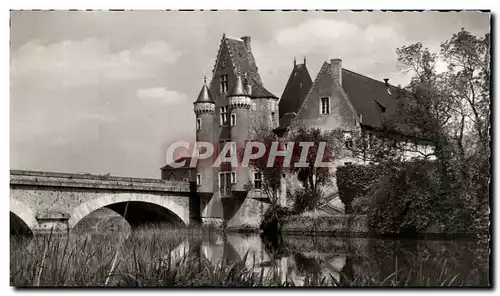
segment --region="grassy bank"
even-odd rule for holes
[[[293,276],[280,274],[279,260],[275,260],[265,268],[257,264],[247,265],[247,254],[242,259],[230,261],[225,260],[211,261],[202,256],[202,242],[210,241],[211,234],[198,228],[174,229],[150,227],[132,232],[128,237],[110,234],[76,235],[63,238],[49,237],[38,237],[28,240],[17,237],[11,237],[10,285],[19,287],[44,286],[96,287],[107,286],[141,287],[156,286],[286,286],[304,285],[311,286],[426,286],[459,285],[466,284],[457,281],[457,277],[449,272],[445,261],[442,268],[433,275],[416,271],[399,271],[397,265],[393,274],[383,277],[375,273],[365,272],[355,277],[336,277],[331,274],[309,272],[299,280]]]

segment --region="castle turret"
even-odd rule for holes
[[[243,150],[246,142],[249,138],[250,126],[250,116],[251,100],[247,91],[252,89],[248,86],[245,86],[242,81],[241,76],[238,75],[234,87],[228,96],[230,113],[230,126],[231,142],[235,142],[237,150]],[[248,169],[239,167],[240,168],[234,168],[232,173],[235,177],[232,181],[232,192],[238,192],[246,191],[246,187],[249,181],[249,173]]]
[[[199,94],[197,99],[194,103],[194,111],[196,115],[196,142],[208,142],[212,144],[214,143],[214,128],[215,106],[215,102],[213,101],[206,83],[206,77],[205,77],[203,86]],[[196,180],[198,193],[206,194],[213,193],[214,177],[214,171],[212,166],[213,162],[213,157],[210,158],[198,160],[197,165],[197,175]]]

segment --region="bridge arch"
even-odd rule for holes
[[[78,206],[71,211],[70,218],[68,222],[69,229],[73,229],[78,223],[81,220],[89,214],[101,208],[106,207],[113,209],[118,204],[124,205],[129,201],[129,206],[126,213],[133,213],[134,209],[132,204],[143,204],[156,206],[172,214],[182,221],[183,224],[188,225],[189,223],[189,208],[165,196],[151,194],[133,193],[122,193],[120,194],[114,193],[90,200]]]
[[[10,199],[11,227],[26,228],[21,230],[29,230],[33,235],[38,226],[38,222],[32,210],[27,206],[23,203],[15,199],[11,198]],[[12,226],[12,223],[17,224]]]

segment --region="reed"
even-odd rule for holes
[[[10,248],[10,285],[18,287],[30,287],[34,286],[47,287],[101,287],[105,286],[140,287],[211,286],[245,286],[249,287],[270,286],[372,286],[444,286],[465,284],[456,282],[457,275],[451,275],[445,260],[442,269],[433,274],[426,274],[418,270],[401,273],[395,265],[395,272],[387,277],[381,278],[376,274],[365,273],[351,280],[341,277],[340,281],[331,275],[321,276],[310,274],[300,283],[287,276],[284,281],[279,277],[276,266],[268,268],[266,273],[262,267],[247,262],[255,262],[247,253],[242,259],[230,261],[226,260],[212,261],[200,256],[199,245],[207,233],[198,228],[174,229],[157,226],[139,229],[126,236],[105,234],[101,235],[72,235],[65,237],[37,237],[30,239],[19,237],[11,237]],[[190,242],[179,249],[179,245],[186,241]]]

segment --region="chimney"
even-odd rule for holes
[[[249,36],[243,36],[245,37],[241,37],[241,38],[243,41],[247,49],[247,50],[251,51],[251,37]]]
[[[383,79],[385,83],[386,87],[389,87],[389,82],[388,84],[389,79],[388,78],[384,78],[386,79]]]
[[[334,77],[335,80],[341,85],[342,85],[342,60],[340,59],[331,59],[331,67]]]

